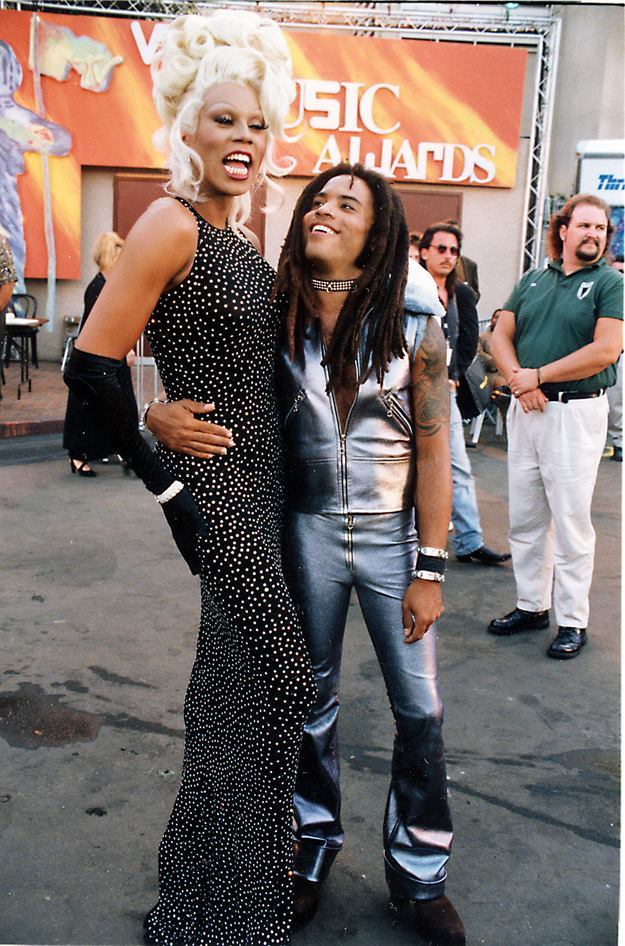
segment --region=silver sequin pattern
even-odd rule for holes
[[[198,246],[191,273],[181,285],[161,296],[146,330],[168,398],[216,403],[217,409],[209,418],[231,429],[236,446],[226,455],[203,460],[171,452],[159,445],[159,453],[170,470],[192,490],[211,532],[201,550],[201,619],[196,657],[184,705],[186,740],[180,789],[159,850],[159,902],[148,916],[148,936],[162,946],[287,946],[292,912],[292,799],[303,725],[314,694],[312,674],[297,615],[284,582],[281,561],[281,532],[284,491],[275,374],[279,313],[269,302],[274,273],[253,247],[230,230],[213,228],[182,201],[198,220]]]

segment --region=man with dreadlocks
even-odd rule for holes
[[[316,913],[322,886],[343,843],[337,738],[338,694],[343,639],[351,591],[355,588],[381,667],[397,728],[384,827],[384,858],[393,914],[402,914],[418,934],[437,944],[465,944],[463,923],[443,890],[453,833],[447,797],[434,623],[443,612],[441,589],[451,505],[451,473],[449,453],[449,404],[445,341],[436,317],[443,313],[435,293],[407,281],[408,233],[401,201],[383,177],[358,165],[339,165],[315,178],[300,195],[279,263],[275,294],[286,296],[285,340],[277,379],[283,406],[288,498],[284,556],[296,602],[300,604],[319,695],[306,725],[294,801],[295,861],[295,921],[301,926]],[[172,431],[173,406],[154,405],[149,425],[168,446],[194,453],[199,442],[212,442],[204,422],[181,419],[188,432]]]

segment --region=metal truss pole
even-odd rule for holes
[[[546,183],[549,158],[561,24],[559,19],[555,19],[551,22],[549,31],[542,36],[537,51],[538,57],[534,98],[534,112],[533,116],[526,195],[526,220],[521,267],[522,273],[540,264],[545,208],[548,199]]]

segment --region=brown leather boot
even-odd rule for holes
[[[422,939],[430,946],[465,946],[466,942],[464,926],[461,919],[450,900],[443,895],[434,899],[410,901],[406,900],[391,900],[390,907],[392,912],[396,914],[402,914]]]

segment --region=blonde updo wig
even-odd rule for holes
[[[250,11],[222,10],[207,16],[193,14],[179,17],[169,26],[152,64],[153,91],[156,108],[164,124],[155,136],[155,143],[167,156],[171,178],[166,190],[194,202],[207,199],[203,190],[204,168],[200,155],[183,141],[183,135],[195,133],[207,90],[214,85],[228,82],[250,86],[256,92],[268,132],[267,147],[257,184],[266,182],[268,187],[281,195],[281,188],[267,177],[268,173],[278,176],[288,173],[294,162],[282,167],[275,162],[274,140],[285,138],[284,120],[296,90],[291,77],[292,65],[287,44],[278,26],[271,20]],[[250,216],[251,199],[249,192],[234,199],[234,209],[229,221],[235,228]]]

